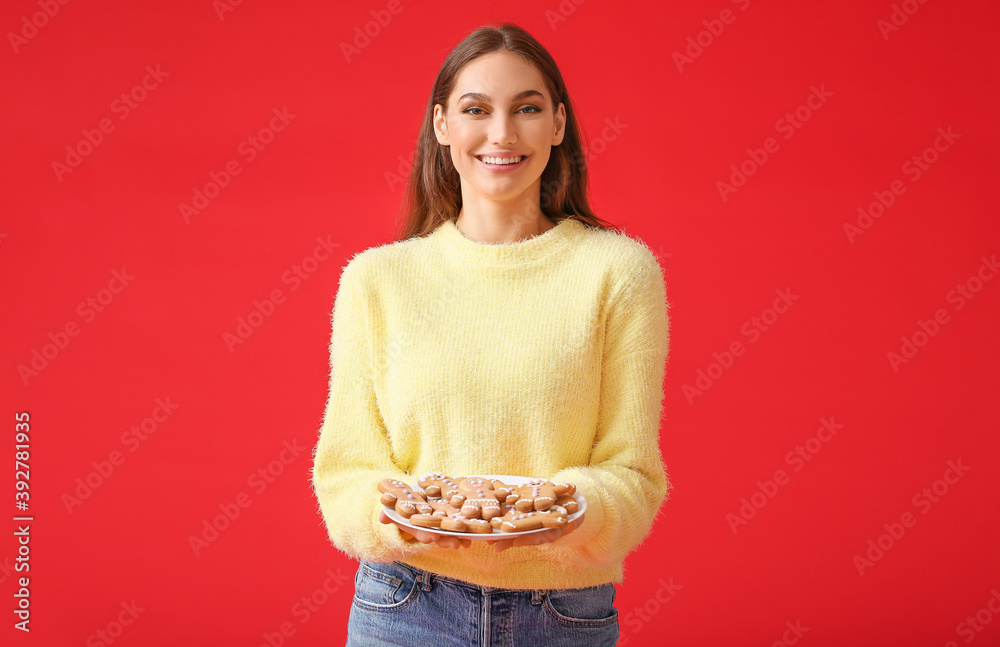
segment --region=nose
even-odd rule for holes
[[[517,137],[514,122],[512,117],[504,112],[500,112],[495,115],[491,122],[489,136],[492,144],[498,146],[502,146],[516,142]]]

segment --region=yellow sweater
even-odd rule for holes
[[[623,580],[623,558],[646,538],[669,487],[658,444],[669,327],[664,279],[657,259],[643,242],[618,232],[591,228],[578,220],[566,219],[542,234],[514,243],[479,243],[468,238],[449,220],[427,235],[370,248],[355,255],[343,269],[332,313],[329,395],[314,457],[312,483],[331,542],[351,558],[380,562],[397,560],[438,574],[486,586],[513,589],[579,588]],[[390,476],[414,485],[421,474],[437,471],[456,476],[485,474],[542,477],[575,484],[589,502],[582,526],[548,545],[518,547],[497,553],[488,542],[474,541],[470,548],[450,549],[403,540],[396,525],[380,524],[378,482]]]

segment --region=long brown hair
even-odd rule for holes
[[[433,120],[435,103],[446,106],[459,72],[466,64],[483,55],[503,49],[513,52],[534,65],[543,75],[555,109],[560,102],[564,104],[566,116],[565,132],[562,144],[552,147],[550,158],[541,176],[540,206],[544,214],[556,223],[567,218],[573,218],[595,228],[610,229],[614,226],[595,215],[589,206],[586,158],[574,109],[560,72],[553,58],[537,40],[516,24],[506,22],[496,26],[483,26],[472,32],[453,49],[440,68],[432,89],[419,135],[400,213],[397,241],[428,234],[447,220],[457,219],[462,203],[460,177],[451,159],[450,147],[439,145],[434,133]]]

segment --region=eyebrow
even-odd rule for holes
[[[462,95],[458,100],[458,103],[465,99],[470,99],[492,103],[492,98],[485,94],[477,92],[471,92]],[[513,97],[513,102],[516,102],[528,97],[537,97],[544,100],[544,95],[540,92],[533,89],[529,89],[520,92]]]

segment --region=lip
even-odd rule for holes
[[[529,156],[518,153],[502,153],[498,154],[487,154],[474,156],[483,168],[491,172],[500,173],[513,171],[522,167],[527,160]],[[480,157],[498,157],[502,158],[523,157],[521,161],[515,164],[505,164],[503,165],[489,164],[483,161]]]

